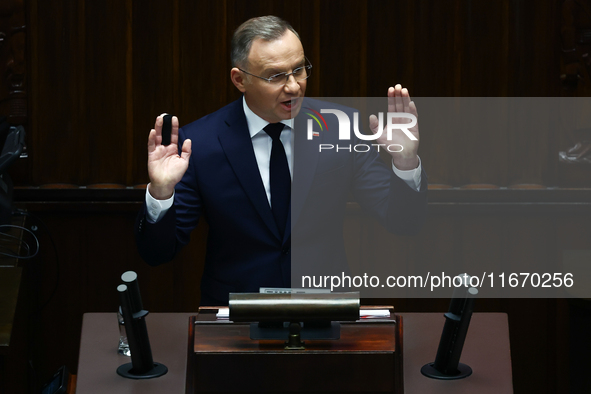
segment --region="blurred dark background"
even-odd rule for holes
[[[219,108],[240,96],[230,81],[229,41],[234,28],[250,17],[271,14],[287,19],[299,33],[314,70],[308,84],[307,96],[385,96],[388,87],[400,82],[416,97],[590,97],[591,1],[527,0],[274,1],[110,0],[99,1],[5,0],[0,5],[0,113],[26,128],[27,156],[12,167],[16,206],[36,216],[27,220],[27,225],[37,225],[42,250],[36,259],[23,263],[26,273],[19,303],[14,349],[5,359],[1,380],[10,393],[27,392],[27,378],[43,383],[63,364],[76,372],[82,316],[84,312],[114,312],[118,306],[117,285],[124,270],[137,270],[145,306],[152,312],[197,311],[207,224],[200,224],[191,241],[174,262],[153,269],[140,260],[133,239],[133,224],[146,190],[146,139],[156,116],[163,112],[175,113],[183,125]],[[370,245],[362,240],[380,238],[386,250],[395,250],[401,264],[418,264],[422,261],[469,261],[479,259],[527,262],[534,270],[537,261],[560,261],[564,250],[591,249],[591,168],[586,150],[591,140],[591,119],[582,113],[576,130],[566,134],[526,129],[517,135],[500,129],[494,134],[476,129],[468,136],[447,136],[422,128],[420,154],[430,182],[430,218],[422,233],[412,239],[385,235],[351,205],[345,230],[351,259],[359,258]],[[591,309],[585,300],[547,299],[478,299],[476,311],[502,311],[509,315],[515,393],[586,392],[591,378],[578,373],[586,368]],[[398,311],[446,311],[449,300],[403,299],[364,301],[393,304]],[[51,241],[55,241],[59,265]]]

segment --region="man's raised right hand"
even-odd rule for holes
[[[172,123],[171,142],[169,146],[162,145],[162,134],[163,118],[165,113],[156,118],[154,129],[150,131],[148,142],[148,171],[150,182],[148,186],[150,195],[156,199],[160,200],[164,200],[172,197],[176,184],[180,181],[187,169],[191,152],[191,140],[187,139],[183,142],[181,155],[179,157],[179,136],[178,132],[179,126],[178,117],[172,116]]]

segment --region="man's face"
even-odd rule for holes
[[[300,110],[306,87],[306,80],[297,82],[291,75],[287,82],[275,85],[261,79],[243,73],[244,77],[243,90],[247,104],[254,113],[270,123],[276,123],[296,116]],[[253,41],[245,70],[252,74],[267,78],[282,72],[291,72],[296,68],[304,65],[304,51],[300,41],[294,33],[288,30],[281,38],[271,41],[266,41],[259,39]],[[292,108],[292,99],[298,99]]]

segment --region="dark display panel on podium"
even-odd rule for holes
[[[341,335],[339,340],[305,340],[305,350],[284,350],[285,340],[250,340],[250,324],[208,321],[207,313],[195,317],[188,351],[187,378],[187,393],[252,391],[261,392],[349,392],[381,392],[386,393],[403,392],[401,329],[402,319],[394,316],[389,319],[341,323]]]

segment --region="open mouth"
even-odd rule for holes
[[[290,111],[297,106],[298,101],[299,100],[294,98],[292,101],[292,99],[284,101],[280,103],[283,109]]]

